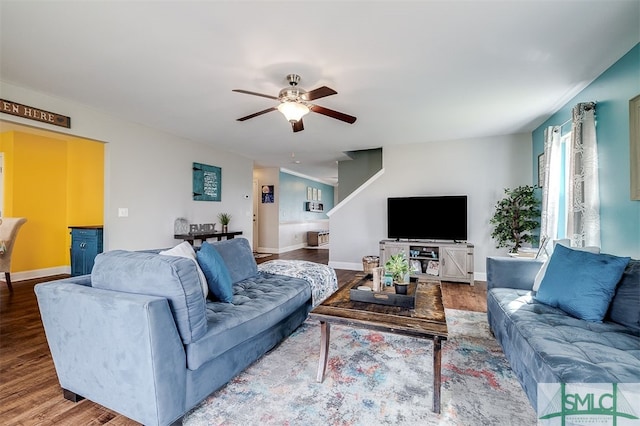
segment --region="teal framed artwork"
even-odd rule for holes
[[[193,200],[200,201],[221,201],[221,168],[219,167],[193,162]]]

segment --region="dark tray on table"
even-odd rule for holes
[[[359,290],[358,287],[363,286],[372,288],[373,282],[369,275],[351,285],[350,294],[350,300],[354,301],[402,307],[412,309],[415,307],[415,299],[417,282],[412,282],[408,284],[407,294],[396,294],[394,286],[388,287],[384,287],[384,291],[377,292],[366,290]]]

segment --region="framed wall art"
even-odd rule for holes
[[[640,200],[640,94],[629,101],[630,137],[630,200]]]
[[[221,201],[221,168],[194,162],[192,167],[193,175],[193,200],[200,201]]]
[[[544,179],[545,171],[544,167],[545,159],[544,153],[543,153],[538,156],[538,187],[543,188],[544,184]]]
[[[262,194],[262,203],[274,203],[274,185],[263,185],[261,190]]]

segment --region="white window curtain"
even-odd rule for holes
[[[544,136],[544,173],[543,177],[540,240],[543,245],[546,252],[551,254],[552,248],[552,241],[557,238],[558,232],[560,193],[560,186],[562,170],[561,126],[551,126],[545,129]]]
[[[597,144],[595,122],[595,103],[590,102],[586,103],[580,103],[573,108],[572,115],[572,130],[568,177],[569,181],[567,198],[569,205],[567,221],[567,236],[571,238],[571,245],[575,247],[594,246],[600,247],[600,207]]]
[[[551,126],[544,130],[544,169],[542,195],[542,209],[540,239],[546,253],[553,252],[553,241],[566,235],[571,241],[572,247],[600,246],[599,192],[597,146],[595,126],[595,102],[577,104],[572,112],[570,141],[564,143],[560,126]],[[559,223],[565,223],[563,229],[559,229]],[[563,217],[559,216],[564,211]],[[561,187],[563,181],[565,186]]]

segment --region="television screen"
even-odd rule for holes
[[[419,197],[404,197],[388,198],[387,209],[387,224],[388,238],[395,239],[438,240],[467,241],[467,196],[421,196]]]

